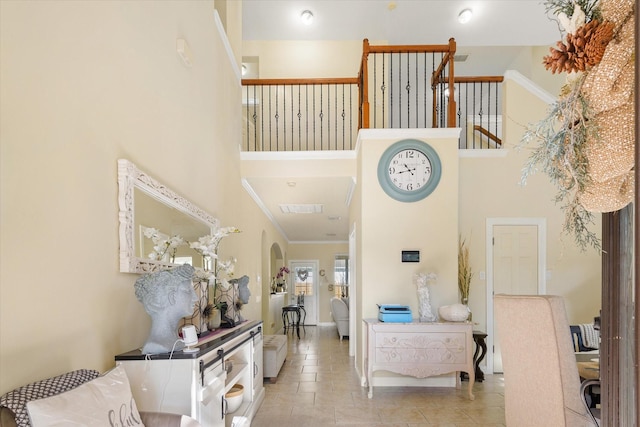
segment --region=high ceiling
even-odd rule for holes
[[[485,1],[427,0],[243,0],[243,40],[357,40],[384,41],[390,44],[446,44],[450,37],[456,38],[457,54],[469,54],[467,61],[456,63],[456,75],[502,75],[526,48],[533,46],[552,46],[559,38],[558,25],[547,17],[544,3],[540,1],[519,0]],[[317,176],[302,179],[303,175],[282,173],[282,169],[295,171],[284,163],[276,176],[266,174],[245,179],[245,186],[262,208],[290,242],[310,242],[347,241],[349,227],[347,202],[354,183],[353,175],[325,177]],[[282,204],[323,204],[325,208],[322,214],[284,214],[278,207]],[[466,8],[473,10],[473,18],[466,24],[459,24],[457,15]],[[300,17],[303,10],[310,10],[315,17],[311,25],[302,24]],[[333,160],[326,160],[329,170]],[[295,181],[302,185],[290,186]],[[282,161],[296,161],[289,158]]]
[[[286,0],[243,0],[243,40],[361,40],[365,38],[372,40],[388,40],[390,44],[441,44],[453,36],[460,46],[540,46],[552,43],[558,37],[558,29],[555,23],[549,20],[545,12],[545,5],[539,0],[466,1],[450,0]],[[460,24],[456,18],[462,9],[472,9],[473,17],[467,24]],[[315,15],[311,25],[306,25],[300,21],[300,13],[307,9]]]

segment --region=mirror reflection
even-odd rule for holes
[[[172,207],[162,203],[138,188],[134,188],[135,209],[134,214],[135,221],[134,225],[137,236],[135,243],[137,256],[141,258],[152,259],[166,263],[177,264],[183,264],[187,263],[195,267],[202,267],[202,257],[193,249],[188,246],[188,242],[197,241],[201,237],[210,233],[210,228],[202,222]],[[164,243],[177,236],[181,237],[186,244],[167,249]],[[157,236],[161,239],[156,238],[154,243],[152,236]],[[156,244],[160,242],[160,247]]]
[[[118,186],[120,258],[120,272],[145,273],[167,268],[186,263],[196,267],[206,268],[201,255],[189,247],[189,243],[198,241],[199,238],[210,234],[217,221],[211,215],[140,170],[133,163],[121,158],[118,162]]]

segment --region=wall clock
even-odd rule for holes
[[[411,139],[407,139],[396,142],[386,149],[379,160],[377,172],[379,183],[387,195],[401,202],[415,202],[423,199],[433,192],[440,181],[442,169],[438,153],[429,145],[422,141]]]

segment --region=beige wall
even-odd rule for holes
[[[318,261],[318,271],[324,269],[326,274],[324,278],[319,276],[318,299],[318,321],[320,324],[333,322],[331,315],[330,300],[334,293],[328,290],[328,285],[335,283],[334,276],[334,260],[336,255],[343,255],[348,254],[348,243],[310,244],[291,243],[288,247],[288,254],[289,260],[306,261]]]
[[[245,318],[261,318],[261,273],[264,261],[260,243],[282,239],[240,185],[239,167],[240,121],[240,85],[215,24],[213,1],[149,2],[35,2],[1,1],[0,6],[0,155],[1,190],[0,279],[0,394],[24,383],[79,368],[107,369],[113,365],[114,355],[143,345],[149,329],[149,318],[135,297],[132,285],[137,276],[118,272],[117,158],[125,158],[220,219],[223,225],[237,225],[243,232],[225,239],[220,252],[238,257],[237,273],[250,275],[251,303],[245,306]],[[193,54],[193,67],[187,68],[176,53],[176,38],[186,38]]]
[[[419,316],[417,292],[413,279],[414,274],[432,272],[437,274],[436,284],[430,287],[431,305],[435,309],[440,306],[456,303],[458,299],[457,279],[458,193],[458,150],[457,145],[459,129],[389,129],[385,130],[361,130],[359,140],[358,198],[353,200],[360,205],[352,209],[358,216],[352,218],[356,224],[358,245],[357,250],[357,298],[356,335],[357,339],[356,364],[362,366],[361,350],[363,343],[361,331],[362,319],[377,317],[377,304],[401,304],[410,306],[414,317]],[[407,138],[418,139],[429,143],[439,155],[442,166],[442,177],[436,189],[425,199],[411,203],[399,202],[386,195],[377,180],[377,165],[385,149],[395,142]],[[420,263],[401,263],[401,250],[420,250]]]
[[[546,260],[549,279],[546,284],[547,293],[565,296],[570,323],[590,323],[600,310],[601,268],[600,255],[594,250],[581,251],[573,244],[573,237],[562,233],[564,213],[553,199],[557,191],[546,175],[541,172],[529,177],[524,187],[520,183],[522,170],[535,144],[525,146],[520,150],[516,149],[528,124],[538,122],[546,113],[548,105],[524,89],[514,81],[507,79],[504,84],[505,110],[510,112],[503,121],[505,126],[505,150],[503,156],[487,157],[462,157],[460,163],[460,231],[469,243],[471,267],[475,273],[471,284],[470,303],[474,319],[480,329],[486,330],[486,281],[482,280],[479,273],[487,271],[485,231],[487,218],[543,218],[546,222],[547,256]],[[600,235],[600,219],[597,215],[597,222],[592,227]]]
[[[259,78],[300,78],[357,77],[360,66],[363,42],[359,41],[243,41],[243,56],[259,56]]]

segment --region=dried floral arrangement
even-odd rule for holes
[[[473,275],[470,264],[469,257],[469,250],[466,244],[466,240],[459,236],[458,255],[458,286],[462,303],[467,305],[470,291],[470,285]]]
[[[594,213],[618,211],[632,201],[634,189],[634,88],[634,0],[546,0],[546,10],[559,25],[562,38],[543,60],[544,67],[554,73],[567,72],[567,81],[547,117],[527,129],[522,140],[523,145],[535,140],[540,144],[534,149],[524,169],[522,179],[524,184],[528,176],[540,169],[547,174],[558,189],[555,199],[565,212],[563,231],[574,236],[576,244],[583,250],[590,246],[601,251],[601,244],[595,232],[588,228],[594,224]]]

